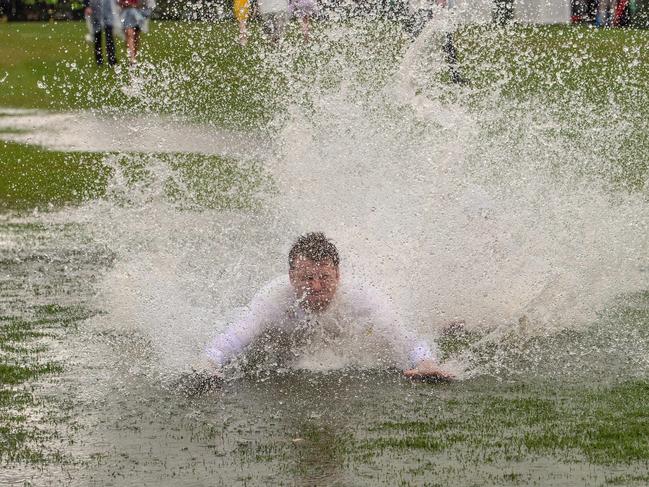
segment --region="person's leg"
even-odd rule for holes
[[[608,8],[608,4],[609,4],[608,0],[600,0],[598,6],[596,22],[596,27],[607,27]]]
[[[239,21],[239,43],[243,46],[247,45],[248,37],[247,26],[247,22],[245,18],[241,18]]]
[[[246,45],[248,40],[247,21],[249,17],[250,4],[248,0],[234,0],[233,5],[235,18],[237,19],[239,28],[239,35],[238,42],[242,45]]]
[[[425,26],[428,21],[432,16],[432,11],[427,9],[423,10],[419,9],[414,11],[408,15],[404,17],[404,25],[407,32],[409,32],[413,39],[417,37],[421,33]]]
[[[116,60],[115,47],[113,35],[113,30],[112,26],[106,26],[105,29],[106,44],[106,48],[108,64],[112,66],[116,64]]]
[[[284,11],[274,14],[274,25],[275,23],[274,32],[274,42],[279,42],[282,38],[284,34],[288,20],[287,13]]]
[[[452,35],[451,33],[445,33],[445,40],[443,49],[446,54],[446,59],[449,66],[452,81],[458,84],[462,84],[466,83],[466,80],[462,78],[459,72],[457,65],[457,52],[453,42]]]
[[[140,31],[139,27],[134,29],[133,42],[133,64],[135,64],[139,48],[140,38]]]
[[[126,28],[125,31],[125,38],[127,50],[128,57],[131,65],[135,64],[136,49],[135,44],[135,38],[136,30],[133,28]]]
[[[264,34],[268,39],[272,41],[276,41],[276,31],[277,27],[276,18],[276,14],[272,13],[264,14],[263,21],[263,30]]]
[[[610,0],[609,5],[607,24],[609,28],[614,26],[614,17],[615,11],[617,7],[617,0]]]
[[[97,29],[94,33],[94,53],[97,66],[98,65],[103,65],[102,47],[102,43],[101,41],[102,31]]]
[[[309,18],[307,15],[303,15],[301,19],[303,37],[306,42],[308,42],[310,37],[309,34]]]

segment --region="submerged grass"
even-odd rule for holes
[[[43,330],[41,326],[50,324],[34,322],[10,316],[3,316],[0,320],[0,389],[0,463],[19,462],[40,463],[46,460],[47,452],[40,446],[53,435],[44,425],[35,425],[30,416],[36,407],[43,407],[43,403],[30,392],[30,385],[34,380],[50,374],[60,373],[63,369],[62,364],[42,359],[45,349],[36,350],[29,346],[36,340],[50,335],[51,331]]]
[[[81,254],[77,250],[83,246],[83,238],[77,236],[78,227],[71,224],[56,225],[3,222],[0,227],[4,245],[0,251],[0,267],[3,271],[0,277],[0,302],[4,312],[0,319],[0,462],[3,466],[22,463],[35,464],[53,463],[60,464],[67,461],[54,444],[58,438],[57,425],[64,420],[64,408],[61,402],[44,396],[38,384],[62,373],[67,364],[52,357],[51,343],[63,340],[66,334],[80,322],[93,315],[92,311],[81,304],[83,293],[70,284],[69,273],[85,259],[90,259],[98,266],[102,261],[96,253]],[[59,252],[55,255],[51,254],[49,239],[53,228],[59,228],[59,238],[65,235],[76,240],[75,251],[66,257]],[[76,293],[79,304],[61,303],[61,295],[67,291]],[[81,285],[87,289],[88,281]],[[3,174],[10,178],[9,172]]]
[[[406,453],[410,450],[421,450],[432,454],[455,451],[474,462],[523,461],[534,457],[553,456],[572,462],[588,461],[599,465],[627,464],[649,461],[649,413],[644,406],[649,388],[649,382],[640,380],[628,380],[616,386],[591,389],[557,387],[539,390],[535,387],[502,388],[493,396],[483,393],[461,401],[449,400],[431,417],[421,410],[422,419],[415,420],[381,422],[371,429],[377,437],[354,445],[353,450],[383,451],[387,449]],[[520,397],[506,397],[513,394]]]
[[[160,197],[182,208],[253,208],[260,193],[272,190],[272,185],[259,166],[253,163],[238,163],[230,159],[196,154],[126,154],[52,151],[37,147],[9,142],[0,141],[0,151],[3,155],[0,165],[3,175],[0,181],[0,209],[22,210],[55,208],[68,204],[78,204],[88,200],[107,197],[125,203],[137,193],[153,198]],[[117,175],[123,177],[124,187],[117,188],[117,193],[109,188],[109,181]],[[153,169],[157,165],[166,166],[165,176],[161,181]]]
[[[435,485],[433,479],[442,485],[571,485],[565,479],[581,479],[588,485],[643,485],[645,467],[649,459],[648,424],[643,405],[649,383],[644,380],[626,380],[614,386],[543,381],[537,377],[518,383],[500,383],[491,379],[482,379],[440,387],[417,383],[408,391],[402,387],[388,384],[377,377],[374,387],[341,377],[322,387],[353,385],[347,397],[324,393],[317,385],[312,391],[304,389],[305,384],[278,383],[266,389],[297,386],[297,390],[283,397],[284,406],[268,406],[286,425],[264,436],[262,425],[241,413],[242,428],[223,427],[211,441],[230,437],[241,439],[225,457],[235,458],[252,472],[266,471],[265,467],[278,469],[290,478],[301,478],[306,484],[325,478],[328,485],[335,485],[341,478],[350,479],[354,485]],[[279,399],[271,392],[259,395],[272,403]],[[253,415],[264,411],[264,406],[255,406]]]

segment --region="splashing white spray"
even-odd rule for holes
[[[278,149],[263,162],[279,188],[275,197],[265,197],[263,211],[181,211],[159,199],[127,209],[103,202],[83,209],[95,223],[96,230],[117,251],[119,263],[106,279],[102,296],[106,322],[130,324],[149,333],[166,370],[173,370],[193,361],[210,335],[224,327],[234,307],[244,305],[259,285],[285,269],[285,254],[293,238],[303,231],[324,230],[342,249],[345,271],[363,274],[390,293],[408,322],[429,338],[451,320],[462,319],[474,327],[507,327],[527,316],[534,334],[587,322],[616,295],[646,288],[649,280],[641,260],[649,249],[647,201],[641,193],[615,190],[591,168],[605,170],[611,161],[599,161],[600,143],[574,148],[571,131],[594,141],[605,116],[586,129],[574,118],[590,112],[561,112],[559,105],[533,96],[521,103],[504,96],[496,82],[483,91],[443,83],[445,66],[442,53],[429,48],[440,31],[431,23],[395,70],[361,23],[329,26],[306,54],[297,46],[285,46],[264,56],[291,82],[286,112],[267,129]],[[316,58],[314,72],[300,72],[294,68],[303,56]]]

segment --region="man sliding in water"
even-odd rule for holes
[[[205,351],[214,376],[220,377],[224,366],[255,350],[266,351],[269,347],[255,347],[254,342],[270,337],[281,343],[289,366],[299,367],[307,363],[325,349],[330,350],[334,356],[346,350],[345,355],[356,355],[375,367],[400,369],[406,377],[414,379],[448,380],[454,377],[441,368],[427,343],[405,328],[389,304],[389,300],[367,285],[340,276],[339,257],[336,246],[321,233],[309,233],[298,238],[290,251],[288,275],[277,278],[261,290],[252,300],[244,316],[215,338]],[[323,355],[325,361],[333,355]]]

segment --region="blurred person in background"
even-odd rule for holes
[[[258,10],[262,19],[264,34],[274,42],[279,42],[283,34],[287,20],[288,5],[287,0],[258,0]]]
[[[238,42],[244,47],[247,43],[248,39],[247,22],[250,16],[250,0],[233,0],[233,8],[235,19],[237,20],[239,27],[239,35]]]
[[[104,60],[102,46],[102,31],[104,32],[106,48],[106,56],[108,64],[113,67],[117,62],[115,52],[115,46],[113,34],[113,29],[115,25],[115,20],[117,12],[117,8],[114,0],[84,0],[84,13],[88,23],[91,40],[94,44],[94,53],[97,66],[103,65]]]
[[[414,38],[420,35],[426,25],[434,15],[437,8],[455,8],[455,0],[410,0],[409,5],[410,14],[407,19],[406,27]],[[468,81],[460,73],[458,65],[458,60],[457,51],[453,39],[453,34],[450,32],[444,32],[443,48],[452,82],[463,86]]]
[[[133,66],[137,64],[137,55],[140,43],[140,37],[142,32],[148,32],[148,20],[155,5],[154,0],[117,0],[118,4],[121,9],[120,15],[122,28],[124,32],[127,49],[130,65]]]
[[[613,27],[613,21],[614,13],[616,9],[617,0],[600,0],[598,6],[596,18],[595,23],[597,27]]]
[[[317,15],[318,8],[316,0],[289,0],[288,9],[289,14],[296,17],[300,21],[303,35],[305,41],[308,42],[310,37],[310,20],[316,13]]]

